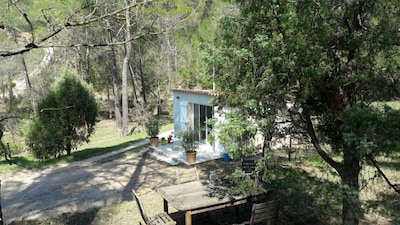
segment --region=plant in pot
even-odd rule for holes
[[[158,136],[160,129],[160,125],[158,119],[150,119],[145,125],[146,131],[149,137],[150,141],[150,146],[152,147],[156,147],[158,146],[158,142],[159,140]]]
[[[185,149],[187,161],[189,163],[194,163],[196,160],[196,156],[197,152],[196,150],[198,146],[198,136],[195,130],[189,128],[181,134],[182,142],[182,147]]]

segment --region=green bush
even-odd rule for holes
[[[89,88],[85,86],[76,76],[67,73],[54,87],[45,98],[38,103],[38,111],[37,119],[32,122],[26,134],[26,144],[32,148],[32,152],[38,159],[46,159],[60,156],[65,150],[69,156],[73,148],[84,141],[88,142],[90,136],[94,131],[94,126],[96,122],[97,110],[97,104],[93,94]]]

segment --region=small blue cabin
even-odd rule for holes
[[[212,91],[208,90],[198,90],[178,89],[174,89],[173,92],[174,125],[174,135],[179,136],[181,132],[186,130],[189,128],[193,128],[198,133],[199,137],[198,136],[200,144],[207,144],[212,148],[214,152],[223,152],[223,147],[219,143],[216,139],[212,144],[208,142],[208,138],[213,128],[209,121],[209,120],[213,118],[217,120],[219,119],[218,113],[215,107],[211,104],[211,100],[214,95]]]

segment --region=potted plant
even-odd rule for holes
[[[156,147],[158,146],[158,142],[159,140],[158,136],[160,129],[160,127],[158,119],[151,119],[153,120],[149,120],[145,125],[146,131],[149,137],[150,141],[150,146],[152,147]]]
[[[182,147],[185,149],[187,161],[189,163],[194,163],[196,160],[196,156],[197,152],[196,150],[198,146],[198,136],[194,129],[190,129],[189,128],[181,134],[182,142]]]

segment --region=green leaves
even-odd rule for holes
[[[184,148],[186,152],[195,152],[198,146],[198,134],[193,128],[189,127],[185,131],[181,133],[182,142],[181,144],[183,148]]]
[[[342,120],[341,130],[343,134],[345,148],[355,149],[354,151],[358,152],[360,159],[372,154],[377,155],[384,153],[389,153],[395,151],[399,151],[400,141],[397,137],[400,135],[400,124],[398,121],[400,117],[400,111],[386,106],[380,109],[372,106],[362,105],[353,106],[351,110]]]
[[[362,163],[366,161],[366,156],[390,153],[399,149],[399,111],[391,109],[380,109],[367,105],[373,102],[383,102],[400,98],[399,74],[397,70],[400,66],[398,41],[399,37],[398,27],[399,21],[398,12],[399,0],[357,1],[298,1],[276,0],[272,1],[240,0],[240,17],[226,17],[222,25],[222,45],[216,49],[225,57],[218,58],[216,84],[220,106],[232,106],[242,113],[240,118],[250,118],[255,120],[265,132],[279,128],[275,122],[280,114],[284,119],[290,119],[293,125],[305,129],[320,156],[339,173],[344,184],[350,187],[354,199],[358,198],[358,178]],[[347,193],[343,191],[343,223],[355,224],[360,214],[359,203],[349,198],[345,198]],[[289,114],[286,107],[288,102],[304,110],[300,117],[297,113]],[[238,149],[238,153],[246,150],[241,145],[233,145],[231,149]],[[231,135],[241,135],[240,130],[245,130],[246,126],[242,124],[236,133]],[[333,151],[325,150],[321,144],[329,144]],[[234,125],[239,123],[234,120],[229,122]],[[337,157],[331,157],[335,152]]]
[[[145,124],[146,131],[148,136],[151,137],[157,137],[159,133],[160,129],[160,123],[158,119],[156,118],[150,118],[150,120],[146,123]]]
[[[28,145],[32,147],[32,150],[35,156],[40,159],[46,159],[60,156],[65,150],[69,156],[72,150],[80,143],[84,141],[89,141],[89,137],[94,131],[94,126],[96,122],[97,110],[97,104],[93,94],[88,88],[83,85],[79,79],[72,74],[66,74],[54,87],[45,98],[38,103],[38,117],[32,124],[26,136],[26,141]]]
[[[225,114],[226,118],[225,122],[222,124],[217,124],[216,128],[218,137],[221,143],[227,151],[229,153],[230,157],[235,159],[246,155],[255,153],[255,147],[252,141],[257,132],[257,128],[251,118],[244,115],[241,112],[233,110],[233,111]]]

